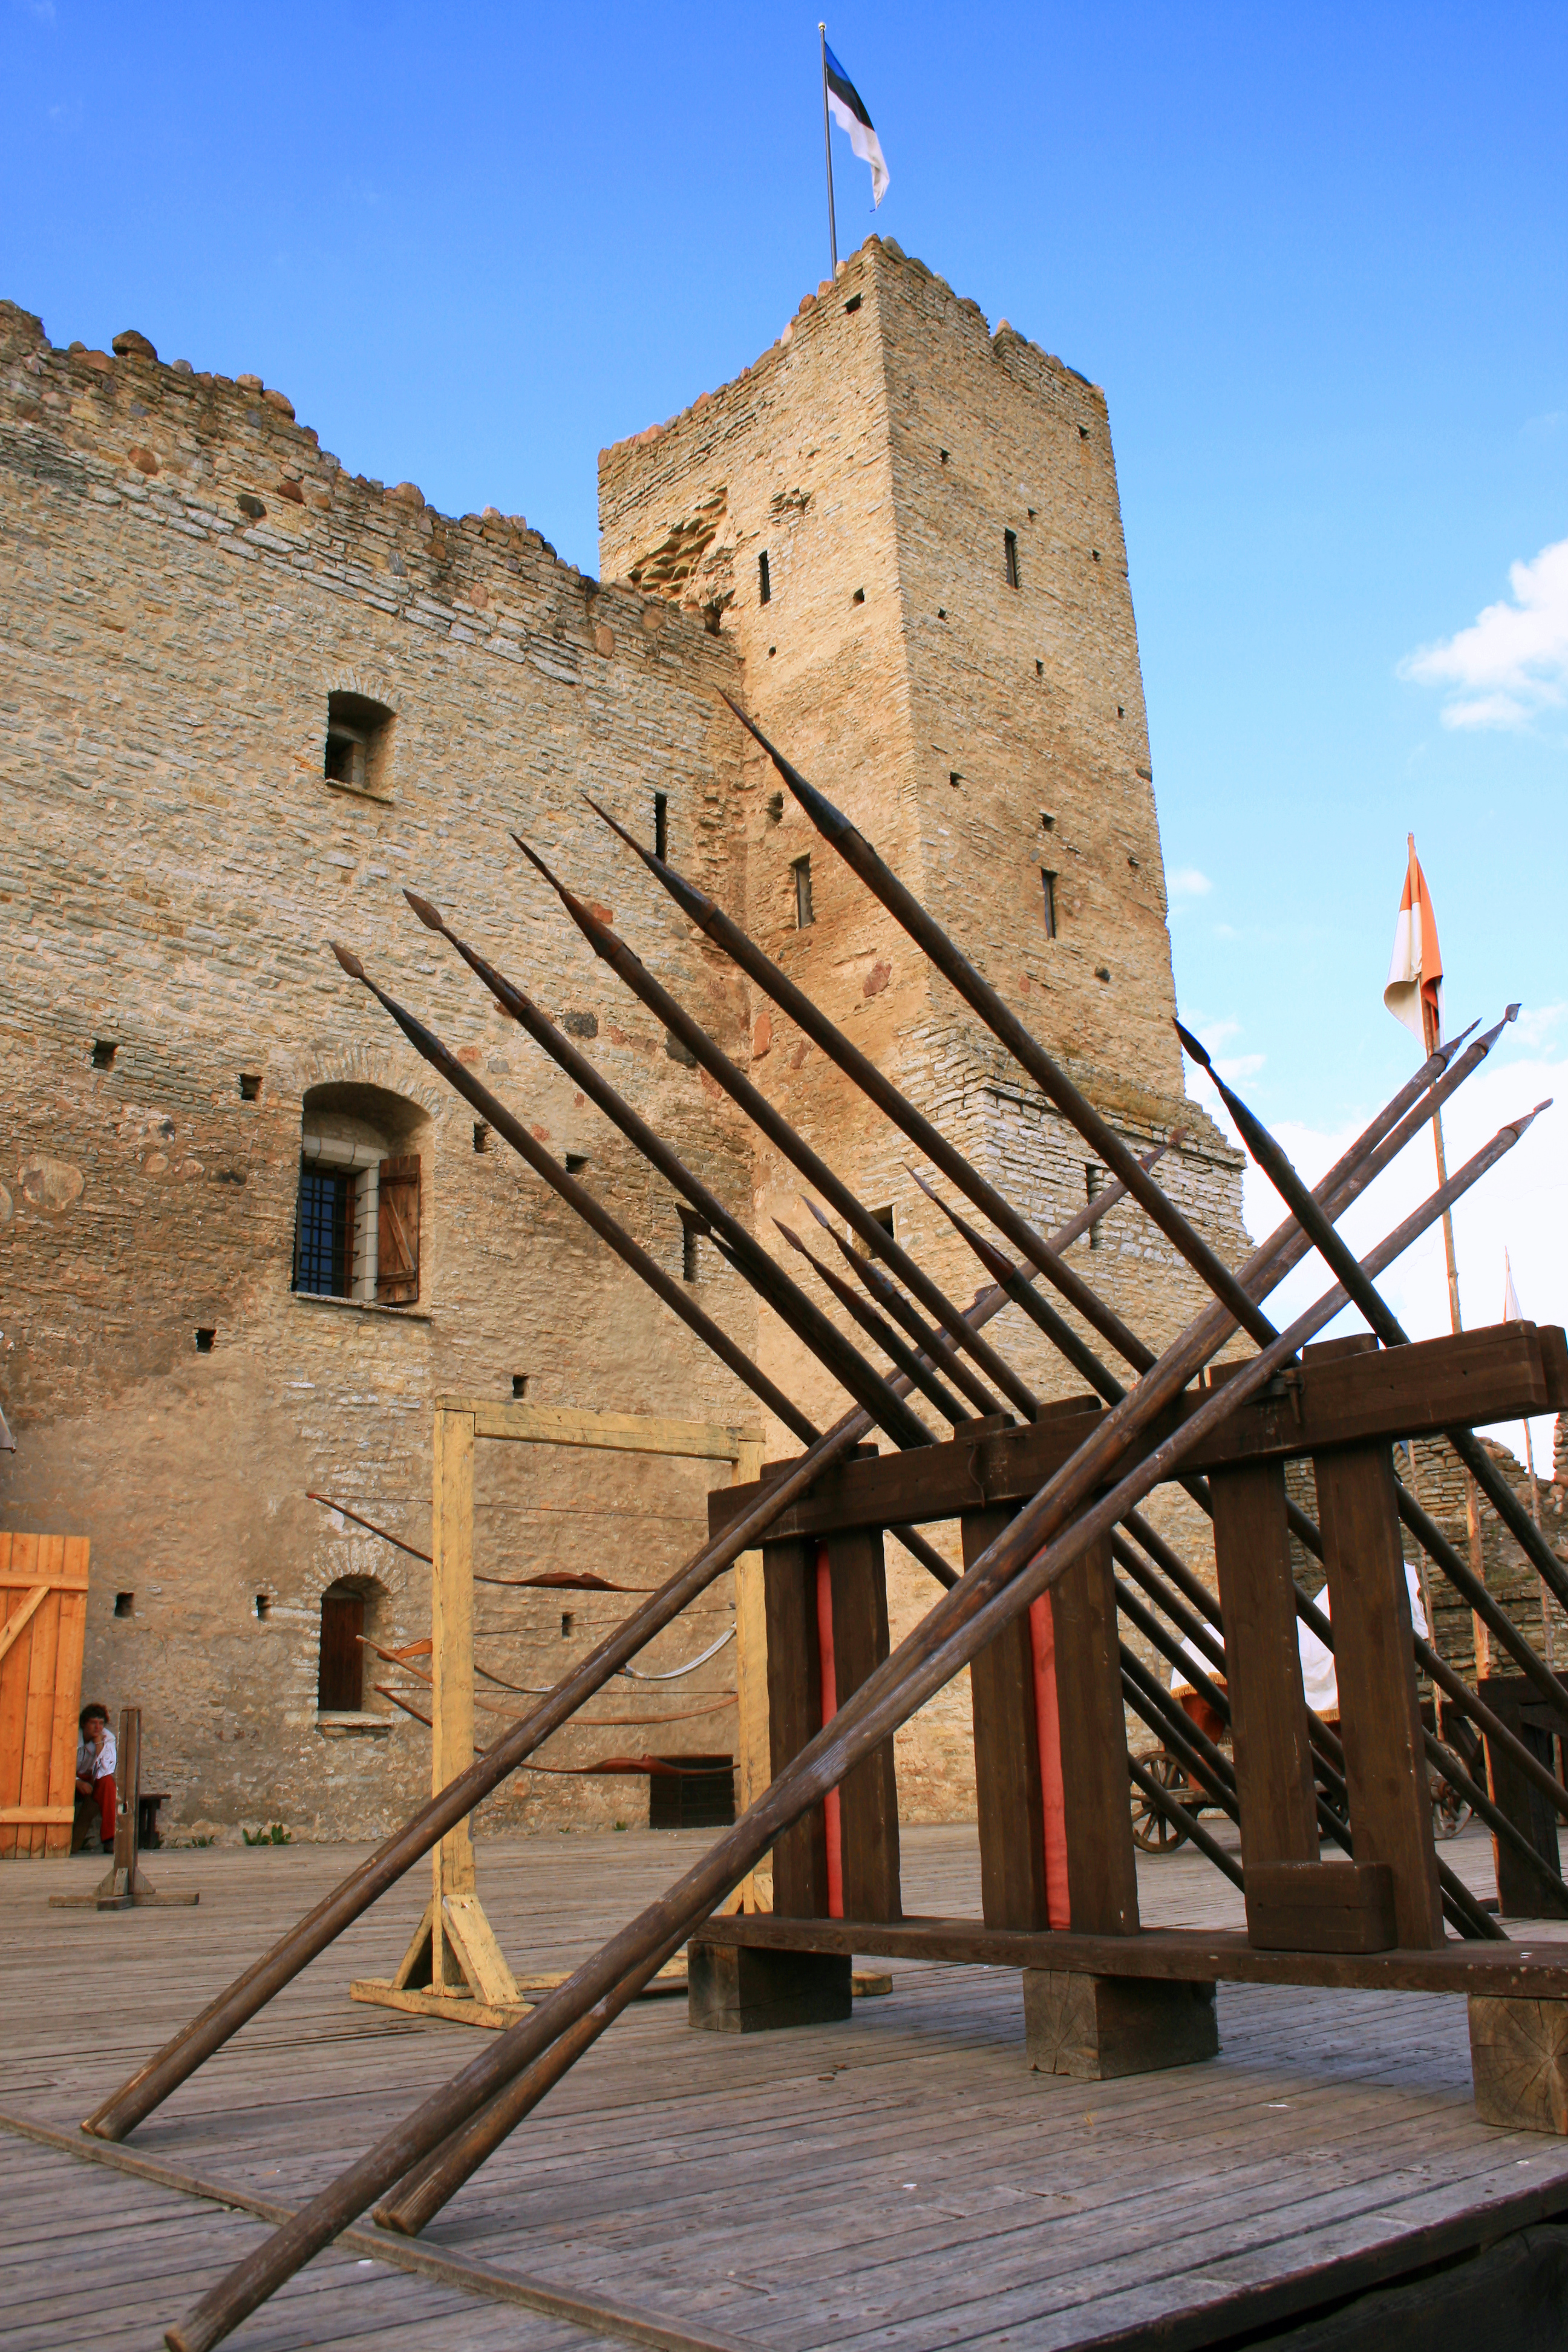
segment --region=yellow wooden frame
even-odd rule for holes
[[[531,1404],[525,1402],[441,1397],[434,1407],[431,1602],[432,1787],[437,1793],[469,1766],[474,1755],[473,1579],[474,1451],[480,1439],[730,1462],[732,1484],[752,1484],[762,1473],[763,1431],[754,1424],[727,1424]],[[394,1979],[356,1979],[349,1988],[354,1999],[498,2027],[510,2023],[530,2006],[522,1996],[557,1979],[515,1978],[485,1916],[478,1893],[471,1832],[465,1819],[434,1848],[432,1896]],[[765,1641],[760,1553],[748,1553],[735,1562],[739,1800],[744,1811],[769,1780]],[[753,1873],[729,1907],[771,1908],[771,1881]]]

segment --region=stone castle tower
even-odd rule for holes
[[[340,935],[592,1184],[608,1209],[817,1415],[843,1399],[680,1221],[673,1197],[407,917],[402,885],[426,891],[533,994],[763,1239],[802,1219],[796,1179],[593,959],[510,850],[516,823],[616,926],[955,1299],[972,1296],[978,1270],[907,1173],[908,1147],[689,927],[584,808],[588,786],[711,892],[1045,1231],[1099,1181],[1084,1149],[805,824],[719,698],[731,693],[863,829],[1135,1146],[1185,1129],[1162,1179],[1227,1256],[1242,1245],[1237,1159],[1181,1091],[1159,840],[1106,408],[1101,394],[883,241],[871,239],[741,379],[601,458],[602,580],[576,573],[519,517],[437,515],[415,488],[350,476],[275,389],[163,362],[142,336],[61,351],[28,313],[0,304],[0,614],[16,675],[1,770],[0,1024],[12,1082],[0,1107],[1,1400],[18,1444],[0,1463],[0,1525],[90,1537],[88,1681],[95,1696],[144,1706],[152,1772],[178,1825],[284,1818],[301,1834],[367,1834],[401,1814],[428,1768],[423,1731],[365,1688],[360,1708],[324,1706],[319,1670],[327,1599],[358,1592],[368,1636],[393,1649],[428,1629],[422,1569],[309,1499],[322,1494],[426,1548],[431,1400],[456,1394],[753,1422],[755,1403],[447,1093],[323,951]],[[492,1559],[550,1567],[610,1543],[653,1580],[692,1548],[703,1499],[687,1474],[574,1457],[497,1475],[480,1507]],[[419,1263],[390,1293],[356,1263],[329,1292],[299,1278],[302,1171],[358,1155],[416,1191]],[[1156,1344],[1186,1319],[1195,1286],[1160,1236],[1123,1203],[1098,1229],[1095,1283]],[[968,1805],[967,1694],[955,1688],[909,1727],[899,1747],[905,1818],[961,1817]],[[605,1628],[588,1601],[498,1629],[491,1664],[514,1685],[546,1682]],[[608,1818],[625,1790],[568,1779],[520,1784],[495,1811],[506,1822]],[[992,1335],[1043,1399],[1076,1386],[1011,1311]],[[893,1556],[896,1632],[926,1604],[922,1575]],[[674,1753],[710,1749],[723,1716],[662,1735]],[[689,1654],[680,1626],[654,1663]]]

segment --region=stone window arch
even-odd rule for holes
[[[354,1082],[330,1082],[307,1088],[301,1108],[300,1160],[291,1287],[302,1294],[347,1299],[362,1305],[395,1307],[416,1304],[420,1298],[423,1237],[427,1220],[428,1115],[421,1106],[380,1087]]]

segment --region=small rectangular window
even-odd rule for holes
[[[1042,910],[1046,938],[1054,940],[1058,935],[1056,898],[1055,893],[1057,874],[1049,869],[1041,868],[1043,898]]]
[[[123,1619],[132,1618],[134,1614],[134,1594],[129,1591],[116,1593],[113,1611],[114,1617]]]
[[[655,854],[661,861],[668,857],[668,794],[657,792],[654,796],[655,835]]]
[[[689,1284],[696,1284],[700,1278],[698,1250],[698,1232],[689,1213],[683,1209],[678,1211],[680,1219],[682,1237],[682,1279]]]
[[[564,1612],[561,1613],[560,1631],[562,1639],[571,1639],[574,1627],[574,1616],[573,1612]]]
[[[239,1078],[240,1095],[243,1101],[253,1102],[259,1100],[262,1093],[262,1075],[254,1073],[241,1073]]]
[[[472,1133],[473,1150],[477,1153],[488,1153],[490,1148],[491,1129],[488,1122],[479,1121],[474,1123]]]
[[[112,1067],[117,1049],[116,1043],[109,1041],[94,1041],[91,1055],[91,1066],[97,1070],[107,1070]]]
[[[815,919],[813,906],[810,856],[806,856],[793,862],[791,869],[795,878],[796,927],[801,929],[811,926]]]
[[[563,1164],[567,1173],[573,1175],[580,1174],[588,1165],[588,1155],[581,1152],[567,1151],[564,1155]]]
[[[872,1218],[891,1239],[895,1236],[894,1208],[889,1205],[871,1211]]]
[[[344,789],[384,794],[386,787],[386,756],[393,713],[385,707],[354,692],[334,691],[329,695],[328,722],[323,755],[324,779]]]
[[[1018,560],[1017,539],[1016,532],[1007,529],[1005,532],[1005,563],[1006,584],[1016,591],[1020,585]]]
[[[526,1394],[528,1375],[515,1372],[511,1377],[511,1391],[514,1401],[524,1401]]]
[[[1098,1199],[1105,1185],[1105,1169],[1093,1161],[1085,1164],[1086,1198],[1090,1205]],[[1089,1229],[1089,1246],[1097,1250],[1101,1244],[1102,1220],[1095,1223]]]
[[[759,603],[766,605],[771,600],[771,581],[769,557],[766,551],[762,551],[758,558],[759,583]]]
[[[195,1335],[195,1352],[209,1354],[213,1351],[216,1338],[216,1327],[201,1327],[196,1328]]]

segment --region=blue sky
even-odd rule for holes
[[[1405,1075],[1409,1041],[1381,1006],[1407,828],[1415,826],[1443,929],[1450,1013],[1465,1019],[1519,996],[1531,1012],[1483,1105],[1500,1118],[1568,1068],[1562,793],[1568,731],[1567,532],[1568,12],[1557,6],[995,5],[973,13],[856,0],[827,29],[877,121],[893,179],[876,226],[1108,389],[1138,614],[1183,1007],[1309,1160]],[[595,570],[595,452],[734,373],[771,341],[826,267],[816,18],[784,5],[426,9],[320,4],[307,12],[0,0],[0,291],[40,312],[56,341],[141,327],[164,355],[279,384],[352,470],[416,481],[442,509],[521,511],[570,559]],[[1568,1314],[1559,1129],[1568,1105],[1522,1148],[1520,1181],[1460,1241],[1473,1319],[1492,1319],[1506,1237],[1527,1312]],[[868,175],[836,132],[843,249],[872,227]],[[1439,1328],[1441,1277],[1411,1299]]]

